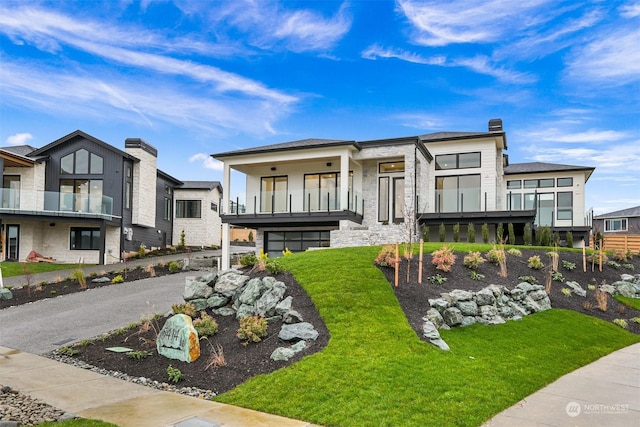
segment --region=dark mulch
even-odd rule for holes
[[[169,365],[179,369],[186,378],[175,385],[185,387],[195,387],[220,393],[230,390],[255,375],[268,373],[289,365],[324,348],[329,340],[329,332],[311,299],[289,272],[271,275],[286,284],[287,290],[285,296],[293,296],[292,308],[302,315],[304,321],[311,323],[319,333],[317,340],[307,342],[307,347],[288,361],[272,361],[270,356],[277,347],[287,347],[292,345],[277,338],[282,324],[281,320],[268,325],[268,336],[258,343],[245,344],[236,335],[240,322],[233,316],[219,316],[207,311],[215,319],[219,326],[219,331],[214,335],[200,341],[201,356],[195,361],[191,363],[168,359],[158,354],[155,349],[155,336],[167,319],[159,318],[147,332],[141,332],[142,328],[135,328],[120,334],[112,334],[105,338],[96,340],[88,344],[74,346],[80,352],[75,357],[88,363],[105,369],[122,372],[135,377],[143,377],[162,382],[169,383],[167,369]],[[117,346],[127,347],[134,350],[149,351],[152,355],[137,361],[123,353],[113,353],[104,349]],[[227,365],[206,367],[211,363],[212,352],[219,346],[222,350]],[[258,278],[269,274],[266,271],[251,275]]]
[[[551,263],[546,251],[522,250],[522,258],[507,254],[507,278],[498,275],[500,270],[498,266],[486,262],[478,267],[478,272],[486,277],[479,281],[470,279],[470,270],[463,265],[464,254],[457,254],[457,260],[451,271],[446,273],[438,270],[431,263],[431,255],[425,255],[423,259],[423,275],[422,284],[418,284],[419,259],[415,257],[411,260],[409,280],[407,280],[407,260],[403,259],[399,267],[399,284],[395,287],[395,273],[393,268],[381,267],[394,290],[397,298],[411,326],[422,339],[423,318],[430,307],[428,301],[454,289],[478,291],[490,284],[503,285],[509,289],[514,288],[520,281],[519,276],[534,276],[541,285],[545,285],[545,271],[531,269],[527,265],[530,256],[539,255],[545,266]],[[640,334],[640,325],[629,320],[640,315],[640,311],[625,306],[613,298],[609,298],[607,311],[599,310],[595,297],[595,292],[587,289],[588,285],[610,284],[619,280],[621,274],[633,274],[640,273],[640,257],[637,256],[627,262],[634,266],[634,271],[623,268],[617,269],[605,264],[600,272],[597,263],[593,271],[590,263],[587,263],[587,272],[583,271],[582,253],[559,251],[559,271],[566,281],[577,281],[587,292],[587,297],[581,297],[574,294],[567,296],[562,293],[563,283],[553,280],[550,296],[552,307],[572,310],[608,321],[616,319],[626,319],[629,332]],[[427,279],[438,274],[448,279],[442,285],[434,284]],[[562,260],[575,263],[576,267],[572,272],[562,268]],[[584,307],[587,302],[593,306],[589,309]]]
[[[86,275],[86,288],[82,288],[78,282],[68,277],[62,277],[62,274],[68,274],[61,271],[60,279],[50,283],[31,283],[31,286],[23,286],[19,288],[12,288],[13,299],[7,300],[0,300],[0,309],[24,304],[44,299],[53,298],[60,296],[102,287],[112,285],[112,282],[100,283],[93,283],[92,280],[101,277],[108,277],[110,280],[119,275],[123,276],[124,282],[129,282],[152,277],[158,277],[170,274],[168,265],[156,265],[152,269],[136,268],[118,272],[113,271],[93,276]],[[27,283],[26,277],[24,282]]]

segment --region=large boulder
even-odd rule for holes
[[[447,351],[451,349],[447,344],[441,337],[436,327],[433,323],[429,321],[425,321],[423,325],[423,334],[428,341],[432,344],[441,349]]]
[[[484,288],[476,293],[476,302],[478,306],[487,305],[493,305],[496,303],[496,299],[493,293],[490,289]]]
[[[456,326],[461,324],[463,319],[462,313],[458,308],[452,307],[448,307],[442,314],[443,318],[446,324],[450,326]]]
[[[9,289],[3,287],[1,288],[0,289],[0,300],[9,300],[13,298],[13,294],[12,293]]]
[[[630,298],[634,298],[636,294],[636,289],[633,283],[623,281],[613,282],[612,286],[615,288],[615,293]]]
[[[210,297],[213,293],[213,289],[207,285],[207,283],[187,277],[183,294],[184,301],[190,301],[196,299],[206,299]]]
[[[314,340],[318,338],[318,333],[313,326],[313,325],[307,322],[300,322],[302,323],[288,324],[284,324],[281,329],[278,336],[281,339],[285,341],[300,340]]]
[[[422,319],[424,320],[432,322],[436,327],[437,328],[441,328],[444,323],[444,320],[442,316],[439,311],[434,308],[432,308],[427,311],[426,316]]]
[[[251,278],[238,272],[229,271],[221,276],[219,276],[215,284],[214,289],[218,293],[228,297],[232,297],[239,289],[243,287],[248,280]]]
[[[207,299],[207,303],[208,307],[214,309],[218,308],[223,307],[229,303],[230,299],[230,298],[220,294],[213,294],[212,296]]]
[[[567,281],[566,280],[565,285],[566,286],[572,290],[575,294],[582,297],[586,297],[586,290],[581,287],[578,282],[572,281]]]
[[[238,301],[243,304],[253,305],[260,297],[266,288],[261,278],[255,278],[249,280],[238,298]]]
[[[286,286],[281,282],[277,281],[271,285],[267,284],[267,289],[255,303],[256,313],[260,315],[271,316],[275,315],[275,309],[277,305],[282,299],[286,291]]]
[[[465,300],[463,301],[459,301],[456,306],[459,309],[463,316],[476,316],[478,313],[478,306],[475,301],[469,300]]]

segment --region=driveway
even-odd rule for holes
[[[186,277],[201,275],[202,272],[192,271],[103,287],[0,310],[0,345],[35,354],[43,354],[63,345],[94,337],[137,321],[154,313],[164,313],[170,310],[172,304],[181,303]]]

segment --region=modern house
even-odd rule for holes
[[[640,235],[640,206],[636,206],[629,208],[596,216],[593,218],[593,228],[594,232],[599,232],[605,236],[613,234],[629,234]]]
[[[211,155],[224,163],[222,213],[223,266],[229,266],[229,226],[257,229],[256,246],[274,257],[286,248],[295,252],[317,247],[343,247],[408,241],[417,235],[418,227],[429,226],[432,240],[437,240],[438,229],[443,223],[450,237],[454,224],[488,224],[494,234],[498,224],[512,224],[520,237],[527,222],[533,227],[547,225],[560,232],[572,231],[576,241],[587,237],[590,229],[584,218],[585,184],[595,168],[589,167],[538,163],[508,164],[507,139],[500,119],[489,120],[488,130],[481,132],[441,132],[417,136],[366,141],[309,139],[226,152]],[[230,199],[231,169],[246,176],[246,200]]]
[[[173,238],[174,243],[179,243],[183,232],[186,246],[221,246],[221,222],[219,212],[219,204],[222,197],[222,185],[217,181],[185,181],[174,189],[175,203],[175,210]]]
[[[175,243],[174,208],[174,195],[185,183],[157,169],[157,150],[140,138],[127,138],[124,152],[79,130],[38,149],[28,146],[0,147],[0,165],[3,176],[0,212],[2,260],[25,260],[31,250],[59,262],[78,262],[104,264],[119,262],[123,252],[136,251],[142,244],[148,248],[161,247]],[[207,227],[202,218],[198,220],[202,231]]]

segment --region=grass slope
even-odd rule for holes
[[[79,266],[76,264],[67,264],[45,263],[47,262],[39,263],[13,262],[6,261],[0,263],[0,269],[1,267],[3,277],[8,277],[24,275],[25,271],[30,274],[35,274],[52,271],[75,269]]]
[[[281,260],[311,296],[331,333],[331,339],[326,349],[287,368],[255,378],[233,390],[217,397],[217,401],[228,403],[324,425],[345,426],[459,425],[476,426],[559,377],[615,350],[639,341],[638,337],[606,322],[573,312],[552,309],[519,321],[491,327],[479,325],[442,332],[452,349],[446,353],[419,340],[407,322],[388,283],[373,263],[380,247],[362,247],[305,252]]]

